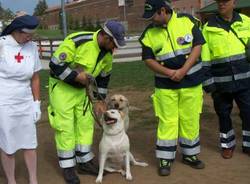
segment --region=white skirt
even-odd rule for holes
[[[37,146],[37,142],[36,127],[33,116],[32,104],[32,100],[29,104],[29,102],[12,105],[1,105],[0,108],[0,147],[4,152],[8,154],[12,154],[16,152],[17,150],[22,149],[35,149]]]

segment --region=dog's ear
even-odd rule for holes
[[[125,116],[125,113],[121,111],[119,111],[120,114],[122,119],[124,120]]]

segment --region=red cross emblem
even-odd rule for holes
[[[22,55],[21,56],[19,51],[18,55],[15,55],[15,59],[16,59],[18,63],[21,63],[21,61],[24,57]]]

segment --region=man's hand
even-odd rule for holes
[[[94,111],[98,118],[99,117],[107,110],[107,107],[104,101],[98,101],[94,103]]]
[[[167,76],[170,78],[172,78],[175,74],[177,70],[169,69],[167,69]]]
[[[176,81],[174,82],[178,82],[182,80],[186,74],[187,72],[182,68],[179,69],[174,71],[176,72],[171,76],[171,80]]]
[[[89,83],[89,79],[88,74],[83,71],[82,71],[80,72],[79,72],[75,79],[75,81],[80,83],[84,85],[87,85]]]

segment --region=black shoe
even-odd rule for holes
[[[171,167],[171,163],[172,161],[164,159],[160,159],[159,164],[158,172],[159,176],[166,176],[170,175]]]
[[[99,170],[98,166],[95,165],[91,159],[90,161],[89,161],[85,163],[79,163],[78,168],[78,173],[81,174],[88,174],[96,176],[98,175]]]
[[[190,156],[188,156],[184,155],[183,158],[182,162],[185,164],[186,164],[192,167],[193,168],[197,169],[201,169],[205,168],[205,164],[200,160],[198,159],[196,155]]]
[[[64,168],[63,171],[63,175],[65,180],[67,184],[80,184],[80,180],[78,176],[76,175],[74,167],[70,167],[72,168]]]
[[[242,152],[248,155],[249,157],[250,155],[250,149],[248,148],[249,149],[244,148],[243,147]]]

